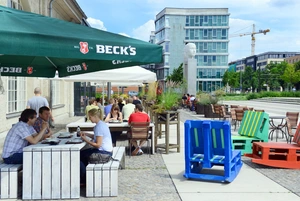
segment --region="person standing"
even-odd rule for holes
[[[36,111],[37,115],[38,118],[39,108],[40,108],[44,106],[48,107],[50,110],[49,106],[49,104],[47,100],[47,99],[41,96],[41,89],[38,87],[37,86],[34,90],[34,92],[35,96],[34,96],[28,100],[26,108],[28,109],[32,109]],[[50,111],[50,117],[51,121],[54,121],[54,119]]]
[[[136,104],[135,107],[135,112],[130,115],[128,122],[129,126],[131,123],[132,122],[150,122],[150,119],[148,114],[144,112],[143,111],[143,106],[140,104]],[[142,155],[143,153],[142,148],[141,150],[142,145],[146,142],[145,140],[141,140],[138,146],[137,140],[132,142],[135,148],[132,152],[132,155]]]
[[[4,163],[9,164],[23,164],[23,148],[31,144],[35,144],[39,142],[43,137],[45,132],[49,127],[48,123],[44,121],[42,124],[41,129],[38,134],[33,127],[33,126],[37,118],[37,114],[35,110],[31,109],[25,109],[21,114],[20,118],[18,123],[17,123],[11,128],[6,136],[4,143],[2,156]]]

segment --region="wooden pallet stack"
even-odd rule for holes
[[[268,143],[264,142],[254,142],[253,145],[253,149],[251,154],[245,154],[245,156],[251,157],[253,163],[274,167],[281,168],[296,169],[300,169],[300,123],[299,123],[293,139],[294,144],[290,144],[277,142]]]
[[[253,142],[268,142],[269,120],[269,116],[266,112],[245,111],[241,125],[238,131],[239,135],[231,137],[232,145],[233,149],[236,150],[240,150],[242,154],[242,155],[248,153],[252,153],[252,146]]]

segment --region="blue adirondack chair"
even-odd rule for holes
[[[241,155],[241,151],[232,150],[231,143],[231,133],[229,121],[189,120],[185,121],[185,172],[184,177],[190,179],[205,180],[227,182],[232,182],[238,174],[242,166]],[[221,174],[214,174],[217,172],[212,170],[213,166],[223,166],[224,168]]]

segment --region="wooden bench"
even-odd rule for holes
[[[22,168],[22,164],[10,164],[0,163],[0,199],[5,199],[12,198],[16,199],[18,195],[18,173]]]
[[[107,163],[103,164],[89,164],[86,169],[86,197],[100,197],[109,196],[109,197],[118,195],[118,168],[125,169],[125,147],[114,147],[113,150],[113,158],[119,160],[117,161],[111,161]]]

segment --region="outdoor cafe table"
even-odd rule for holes
[[[94,126],[96,125],[95,123],[83,122],[73,122],[66,125],[66,130],[69,132],[75,132],[78,126],[80,127],[81,131],[93,131]],[[110,129],[111,132],[116,131],[130,131],[130,127],[128,124],[128,122],[124,122],[120,123],[108,123],[108,125]],[[151,133],[151,153],[154,154],[155,152],[154,134],[153,129],[154,131],[154,124],[152,123],[150,123],[150,129],[149,129]]]
[[[75,137],[74,134],[71,138],[61,138],[58,145],[41,144],[31,145],[24,148],[23,159],[23,194],[22,198],[27,200],[38,199],[72,199],[80,197],[80,150],[85,146],[85,142],[78,144],[64,144]]]

